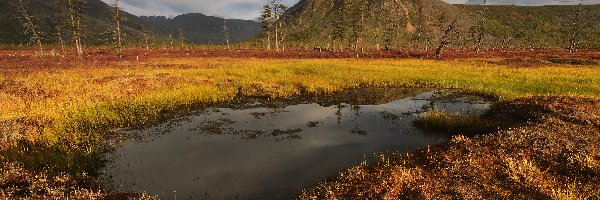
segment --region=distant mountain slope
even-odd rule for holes
[[[229,29],[230,37],[230,42],[238,42],[252,38],[258,35],[262,30],[261,23],[250,20],[226,19],[218,17],[208,16],[197,13],[193,13],[191,14],[185,14],[169,19],[163,16],[142,16],[141,18],[156,25],[169,29],[173,37],[177,37],[179,27],[183,30],[186,42],[193,43],[205,43],[220,44],[225,43],[223,31],[224,23],[226,23]]]
[[[456,21],[456,29],[464,28],[471,20],[456,7],[438,0],[382,0],[378,1],[364,0],[301,0],[284,15],[286,33],[290,42],[295,43],[310,43],[310,45],[332,48],[334,42],[350,48],[360,42],[366,46],[373,46],[377,45],[383,47],[387,46],[391,48],[406,48],[418,46],[434,45],[445,28]]]
[[[469,49],[474,47],[481,29],[476,28],[482,24],[484,33],[481,42],[482,48],[506,47],[511,48],[567,48],[572,34],[572,27],[578,6],[497,6],[451,5],[438,0],[382,0],[378,1],[366,0],[301,0],[284,15],[286,39],[289,45],[306,48],[316,46],[332,49],[341,42],[348,50],[359,45],[372,48],[387,46],[400,49],[422,49],[435,47],[443,37],[443,30],[449,25],[452,20],[456,19],[455,34],[451,34],[449,46],[456,48]],[[588,48],[600,48],[600,5],[582,6],[581,18],[582,26],[579,47]]]
[[[111,7],[105,3],[99,0],[87,0],[83,14],[82,28],[84,32],[83,38],[84,44],[104,45],[109,44],[114,38],[114,34],[112,30],[114,29],[113,11]],[[58,39],[58,28],[67,20],[56,15],[65,9],[50,0],[27,0],[27,11],[33,18],[35,23],[43,34],[42,38],[45,43],[55,43]],[[29,35],[25,34],[26,29],[22,27],[20,21],[21,16],[16,6],[16,0],[10,0],[6,1],[0,1],[0,43],[9,44],[27,44],[29,41]],[[144,32],[154,32],[159,35],[164,30],[142,20],[135,16],[122,11],[122,19],[123,37],[126,43],[133,43],[141,40]],[[67,31],[62,31],[62,36],[65,40],[69,41],[69,35]]]
[[[207,16],[200,14],[187,14],[178,16],[172,19],[168,19],[164,17],[138,17],[123,11],[121,23],[124,42],[128,45],[136,44],[143,41],[145,32],[151,35],[149,39],[152,44],[167,42],[170,34],[176,41],[178,36],[178,30],[181,26],[185,33],[186,42],[195,43],[224,43],[223,34],[223,18]],[[83,41],[84,45],[111,45],[115,39],[114,32],[115,22],[113,18],[113,8],[100,0],[86,0],[82,21]],[[58,30],[67,20],[57,14],[65,11],[64,7],[58,5],[51,0],[26,0],[27,11],[42,34],[42,39],[45,44],[58,44]],[[0,0],[0,44],[31,45],[30,36],[20,22],[22,17],[17,8],[17,0]],[[242,41],[256,36],[262,31],[261,24],[250,20],[227,19],[226,22],[229,28],[231,42]],[[71,44],[70,33],[63,27],[60,35],[66,43]]]
[[[500,46],[500,42],[518,48],[567,48],[572,34],[573,26],[575,22],[580,24],[580,47],[589,48],[600,48],[600,5],[568,6],[522,6],[498,5],[490,6],[468,5],[456,5],[459,9],[470,14],[473,18],[477,18],[483,15],[485,19],[484,23],[487,28],[488,37],[485,43],[489,46]],[[578,11],[581,13],[578,21],[575,17]],[[581,8],[581,12],[577,10]]]

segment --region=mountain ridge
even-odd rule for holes
[[[143,17],[133,15],[121,10],[121,23],[123,43],[127,46],[134,46],[142,43],[147,39],[154,45],[164,44],[170,41],[169,36],[177,38],[177,28],[183,27],[187,43],[224,43],[223,26],[222,18],[208,16],[201,14],[186,14],[178,16],[164,24],[156,23]],[[100,0],[86,0],[82,15],[82,37],[84,45],[100,46],[111,45],[115,42],[113,7]],[[25,4],[28,13],[38,27],[43,44],[59,44],[59,30],[62,26],[60,37],[67,44],[71,44],[71,33],[66,31],[64,27],[66,19],[56,14],[66,9],[53,1],[45,0],[27,0]],[[18,10],[16,1],[11,0],[7,1],[0,1],[0,44],[5,44],[25,46],[30,46],[34,43],[20,21],[22,17]],[[248,20],[227,19],[230,24],[230,33],[232,42],[242,41],[256,36],[261,30],[260,23]],[[193,16],[192,20],[187,18]]]
[[[257,36],[262,30],[260,23],[252,20],[232,19],[227,19],[220,17],[210,16],[200,13],[188,13],[169,18],[162,16],[140,16],[141,19],[159,26],[169,29],[172,35],[177,35],[180,27],[183,30],[186,42],[190,43],[217,44],[225,44],[224,27],[225,23],[228,27],[231,42],[238,42],[250,39]]]

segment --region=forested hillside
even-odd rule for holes
[[[459,38],[457,34],[461,32],[473,22],[468,17],[456,7],[438,0],[388,0],[380,1],[358,0],[353,1],[337,0],[302,0],[286,13],[284,17],[285,23],[284,29],[289,42],[296,45],[317,46],[328,49],[357,49],[377,47],[382,48],[429,48],[439,45],[440,40]]]
[[[67,42],[70,41],[71,33],[69,30],[67,11],[65,7],[56,3],[56,1],[46,0],[23,0],[25,9],[32,19],[33,23],[37,26],[44,43],[58,43],[60,39]],[[114,30],[115,22],[113,16],[113,8],[100,0],[87,0],[84,5],[82,12],[82,17],[81,26],[83,43],[90,45],[104,45],[111,44],[114,39]],[[30,30],[26,29],[22,24],[23,17],[19,10],[18,0],[11,0],[7,1],[0,1],[0,44],[11,44],[28,45],[30,42]],[[123,37],[125,43],[136,43],[141,41],[144,37],[144,33],[148,33],[151,35],[159,36],[163,32],[162,28],[147,23],[135,16],[125,12],[121,12],[121,22]]]
[[[600,48],[600,19],[600,5],[570,6],[529,6],[451,5],[438,0],[386,0],[380,1],[358,0],[302,0],[284,15],[283,37],[287,39],[287,45],[308,48],[317,47],[333,50],[340,49],[384,48],[405,49],[432,49],[444,43],[451,47],[460,49],[511,48],[569,48],[572,42],[578,48]]]
[[[137,17],[122,10],[121,19],[122,39],[126,46],[145,43],[147,38],[150,44],[160,45],[179,40],[179,28],[183,29],[183,36],[186,43],[224,43],[224,22],[227,26],[231,42],[241,41],[257,36],[261,31],[260,23],[248,20],[226,19],[198,14],[189,14],[181,15],[171,19],[164,17]],[[68,45],[72,43],[72,33],[70,27],[67,8],[53,0],[23,0],[23,6],[35,25],[43,44],[59,44],[61,40]],[[84,45],[112,45],[115,41],[115,27],[114,8],[99,0],[85,0],[81,14],[81,20],[82,41]],[[24,18],[17,0],[0,1],[0,44],[6,44],[26,46],[33,46],[31,30],[22,25]]]
[[[469,5],[455,5],[462,10],[468,13],[475,19],[482,21],[485,26],[486,37],[483,43],[487,46],[509,46],[515,48],[568,48],[571,39],[577,40],[579,48],[600,48],[600,17],[600,5],[570,6],[491,6]]]

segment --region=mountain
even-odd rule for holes
[[[578,46],[586,48],[600,48],[600,19],[600,5],[570,6],[501,6],[453,5],[437,0],[301,0],[284,14],[284,36],[288,46],[307,48],[317,47],[334,50],[338,49],[381,48],[385,47],[401,49],[432,49],[443,43],[454,48],[469,49],[479,46],[485,48],[567,48],[573,35],[573,30],[577,30]],[[574,29],[574,23],[578,28]]]
[[[283,17],[285,26],[284,27],[287,38],[291,45],[318,46],[332,49],[339,48],[356,48],[360,46],[371,47],[378,46],[392,48],[407,48],[415,46],[433,46],[446,34],[445,30],[452,24],[452,30],[447,33],[452,33],[463,28],[472,21],[456,7],[439,0],[382,0],[378,1],[364,0],[300,0],[298,4],[290,8]]]
[[[121,10],[121,17],[122,37],[125,44],[129,46],[141,43],[146,39],[146,33],[150,43],[155,44],[165,43],[169,41],[169,36],[178,41],[179,28],[183,29],[186,42],[192,43],[224,43],[223,27],[224,19],[200,14],[184,14],[171,19],[164,17],[139,17]],[[60,36],[66,43],[71,44],[70,33],[65,25],[67,18],[58,14],[67,12],[65,7],[57,4],[52,0],[23,0],[27,11],[41,35],[44,44],[56,44],[59,40],[59,29],[62,29]],[[115,40],[114,28],[115,24],[113,15],[115,11],[112,7],[100,0],[86,0],[82,15],[81,27],[83,32],[82,39],[84,45],[111,45]],[[23,27],[21,22],[22,16],[18,8],[18,0],[0,0],[0,44],[7,44],[28,46],[32,45],[31,36],[27,29]],[[256,36],[262,31],[261,24],[250,20],[227,19],[225,22],[229,28],[231,42],[242,41]]]
[[[488,46],[509,46],[513,48],[567,48],[573,35],[574,27],[578,35],[579,47],[588,48],[600,48],[600,17],[600,5],[584,5],[582,6],[572,5],[527,6],[496,5],[492,6],[470,5],[455,5],[461,10],[476,19],[483,19],[483,23],[486,29],[486,37],[484,42]]]
[[[113,8],[100,0],[87,0],[84,8],[82,12],[82,18],[83,42],[87,45],[103,45],[110,44],[114,39],[114,31]],[[60,13],[65,13],[65,8],[50,0],[26,0],[25,3],[28,14],[32,17],[34,23],[39,27],[44,43],[57,43],[58,39],[59,28],[63,27],[64,23],[67,19],[58,15]],[[30,43],[27,31],[21,24],[22,15],[19,13],[16,0],[10,0],[6,1],[0,1],[0,44],[18,44],[25,45]],[[121,23],[124,43],[135,43],[141,41],[145,32],[153,32],[157,35],[164,31],[163,28],[154,26],[127,12],[121,12],[122,19]],[[61,35],[65,41],[69,41],[70,34],[62,28]]]
[[[202,43],[221,44],[225,43],[224,36],[224,24],[226,24],[229,30],[230,42],[237,42],[246,40],[257,36],[262,30],[261,23],[250,20],[226,19],[218,17],[208,16],[198,13],[193,13],[189,14],[183,14],[170,19],[163,16],[143,16],[140,18],[157,26],[164,27],[170,30],[171,37],[177,37],[180,28],[183,30],[185,41],[189,43]]]

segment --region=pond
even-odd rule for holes
[[[109,164],[103,169],[101,180],[116,191],[129,192],[144,191],[164,199],[290,199],[303,187],[309,186],[382,153],[411,151],[424,146],[447,142],[451,137],[445,134],[426,132],[415,128],[412,124],[420,113],[433,109],[446,112],[481,114],[489,107],[489,102],[479,97],[450,91],[423,89],[391,88],[367,88],[347,91],[328,96],[296,98],[274,101],[258,98],[241,99],[224,106],[198,109],[183,116],[144,129],[124,131],[125,135],[134,136],[120,142],[112,153],[108,155]]]

